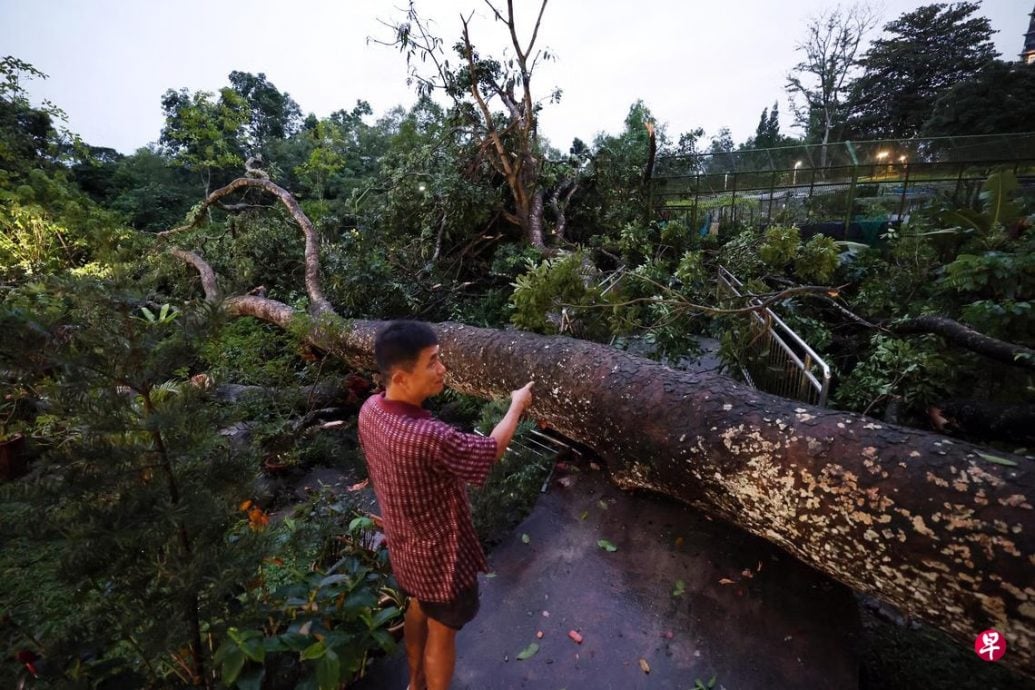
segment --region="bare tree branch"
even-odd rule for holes
[[[1035,350],[1024,346],[999,340],[988,336],[946,317],[929,315],[909,319],[890,324],[887,329],[896,334],[930,333],[936,334],[957,345],[1004,363],[1028,369],[1035,370]]]
[[[169,253],[185,262],[193,267],[198,271],[201,281],[206,300],[210,302],[217,302],[221,299],[221,295],[215,273],[208,263],[197,253],[177,248],[169,248]]]
[[[315,314],[334,311],[324,295],[321,286],[319,257],[320,239],[312,223],[302,210],[297,201],[288,191],[267,179],[243,177],[232,181],[227,185],[209,194],[199,207],[195,208],[188,224],[169,230],[157,233],[159,238],[166,238],[173,234],[188,230],[198,225],[205,217],[204,212],[211,206],[227,196],[241,189],[251,187],[262,189],[278,198],[301,229],[305,240],[305,251],[304,255],[306,288],[310,299],[310,311]]]

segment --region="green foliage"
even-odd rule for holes
[[[177,674],[172,655],[192,647],[204,659],[206,653],[195,644],[201,628],[218,624],[226,614],[226,598],[258,560],[262,542],[259,533],[240,533],[230,546],[228,540],[254,459],[246,452],[232,453],[216,431],[231,420],[208,400],[204,390],[186,380],[196,343],[208,337],[211,321],[203,311],[185,314],[165,305],[152,311],[115,287],[91,281],[48,280],[8,294],[0,310],[4,340],[0,368],[20,374],[22,386],[32,391],[38,407],[29,427],[37,457],[34,464],[34,482],[20,482],[3,493],[4,512],[12,516],[13,529],[3,537],[12,543],[11,559],[38,552],[58,557],[61,565],[39,564],[51,598],[4,601],[19,630],[31,630],[43,620],[49,625],[44,649],[36,648],[38,638],[14,635],[6,643],[46,654],[55,674],[136,684],[166,682]],[[66,610],[58,609],[74,591],[76,606]],[[5,561],[5,567],[33,568],[33,563]]]
[[[118,161],[112,173],[110,207],[124,216],[129,225],[138,230],[159,231],[170,229],[180,224],[191,205],[197,201],[198,194],[196,179],[182,166],[153,147],[145,147]]]
[[[48,218],[40,207],[27,207],[13,203],[0,206],[0,275],[9,280],[17,276],[28,277],[57,272],[74,266],[85,250],[83,239],[73,240],[67,230]]]
[[[236,319],[229,321],[214,337],[199,345],[199,354],[205,365],[205,370],[215,381],[262,386],[283,386],[298,383],[301,372],[301,363],[297,355],[298,342],[293,336],[274,326],[250,319]]]
[[[217,101],[212,93],[201,91],[191,93],[185,88],[178,91],[169,90],[162,96],[162,107],[166,122],[161,132],[160,143],[178,160],[188,168],[201,174],[208,193],[213,171],[228,168],[240,168],[244,162],[242,139],[246,125],[251,119],[250,107],[245,97],[231,88],[222,88]]]
[[[1035,70],[1021,63],[996,60],[981,68],[976,74],[938,93],[937,98],[922,129],[922,136],[930,137],[1031,132],[1031,123],[1023,108],[1015,107],[1035,92]]]
[[[268,559],[253,587],[239,597],[254,625],[230,627],[214,658],[226,686],[244,689],[266,684],[334,690],[363,674],[372,652],[392,652],[396,642],[388,630],[402,622],[402,598],[389,572],[385,545],[374,547],[372,520],[322,496],[295,511],[301,518],[289,517],[274,529],[272,537],[277,547]],[[321,558],[335,557],[329,566],[308,567],[299,558],[312,558],[313,546],[325,549]],[[335,541],[325,525],[337,523],[344,539]],[[326,545],[341,542],[340,546],[327,550]]]
[[[937,98],[950,87],[974,77],[997,56],[992,39],[993,30],[988,19],[979,15],[980,3],[963,1],[949,4],[928,4],[906,13],[885,25],[883,36],[873,41],[863,59],[866,72],[851,85],[853,99],[857,104],[853,129],[860,139],[916,137],[930,116]],[[929,49],[937,44],[938,50]]]
[[[928,405],[941,400],[948,391],[948,382],[952,380],[952,364],[929,337],[912,340],[895,339],[876,334],[871,340],[872,350],[866,359],[853,369],[837,389],[836,400],[839,404],[877,416],[882,414],[891,400],[901,400],[909,409],[924,409]]]
[[[569,329],[568,324],[575,314],[578,307],[602,303],[601,290],[591,272],[592,268],[582,251],[568,254],[563,254],[551,259],[545,259],[537,265],[529,264],[527,272],[517,278],[511,300],[514,312],[511,319],[514,324],[525,329],[540,333],[555,334]],[[585,334],[602,336],[603,332],[591,323],[583,321],[580,327]],[[600,319],[592,319],[597,324]]]
[[[795,271],[798,277],[804,281],[816,284],[828,284],[839,266],[839,248],[833,239],[824,235],[814,235],[801,248],[794,261]]]
[[[763,240],[759,248],[759,256],[769,266],[776,269],[782,269],[793,261],[798,253],[801,240],[799,230],[796,226],[785,227],[778,226],[767,229],[764,234]]]

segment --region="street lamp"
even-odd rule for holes
[[[792,180],[792,186],[796,186],[796,178],[798,170],[803,164],[803,161],[799,160],[795,162],[793,171]]]

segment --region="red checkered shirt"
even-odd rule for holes
[[[426,410],[404,402],[386,400],[383,393],[377,393],[365,402],[359,414],[358,431],[369,474],[381,512],[393,572],[401,587],[420,601],[448,602],[476,582],[477,572],[487,570],[487,563],[473,526],[465,483],[483,484],[496,457],[497,444],[494,438],[464,433],[435,418]]]

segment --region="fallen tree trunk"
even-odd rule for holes
[[[437,326],[450,388],[484,398],[501,397],[533,378],[536,384],[532,413],[560,432],[598,451],[619,487],[655,490],[717,515],[765,539],[856,590],[870,594],[940,628],[970,647],[978,633],[993,627],[1005,636],[1009,649],[1001,662],[1035,678],[1035,463],[1023,457],[996,453],[934,433],[881,423],[861,415],[837,412],[762,393],[717,374],[689,374],[588,341],[441,323]],[[222,305],[233,315],[250,315],[305,334],[312,344],[361,368],[373,370],[373,339],[382,322],[341,319],[319,290],[319,271],[307,263],[306,283],[312,306],[309,316],[268,298],[249,295],[228,298]],[[220,300],[214,274],[199,255],[175,249],[172,253],[200,271],[207,300]],[[299,223],[307,237],[307,258],[319,248],[311,226]],[[210,203],[225,195],[230,186],[209,196]]]
[[[937,434],[880,423],[870,418],[813,407],[756,391],[720,375],[684,373],[598,344],[564,338],[443,324],[437,325],[450,388],[484,398],[502,397],[531,378],[536,381],[533,414],[564,434],[595,449],[607,464],[612,478],[620,487],[653,490],[717,515],[769,541],[856,590],[877,597],[971,645],[977,633],[992,627],[1004,634],[1010,649],[1003,662],[1031,676],[1035,657],[1035,463],[1023,457],[990,452]],[[373,369],[372,342],[380,322],[352,321],[338,336],[324,328],[315,343],[359,367]]]

